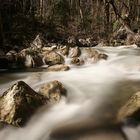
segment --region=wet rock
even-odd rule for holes
[[[70,69],[70,67],[66,65],[62,64],[55,64],[57,65],[49,66],[47,69],[47,71],[66,71]]]
[[[135,37],[135,43],[139,48],[140,46],[140,30],[139,30]]]
[[[98,51],[92,48],[84,48],[82,49],[84,54],[89,58],[92,58],[99,54]]]
[[[117,118],[119,122],[126,122],[128,120],[132,120],[140,122],[140,92],[136,92],[138,93],[133,94],[130,98],[121,108],[118,113],[118,114]]]
[[[98,58],[98,59],[102,59],[107,60],[108,57],[109,56],[103,53],[99,53]]]
[[[52,49],[51,47],[43,47],[42,49],[42,53],[46,53],[53,50]]]
[[[90,58],[93,63],[95,63],[102,59],[106,60],[108,57],[109,56],[103,53],[101,53],[96,50],[92,48],[84,48],[83,52],[84,50],[83,54],[84,53],[87,58]]]
[[[48,83],[43,85],[40,87],[39,92],[40,94],[46,96],[50,103],[52,103],[59,102],[61,98],[62,95],[66,95],[66,90],[62,84],[62,83],[56,80],[54,81],[52,81]]]
[[[64,59],[61,55],[54,51],[50,51],[52,52],[49,52],[45,54],[44,55],[43,59],[46,64],[49,65],[62,64],[64,63]]]
[[[17,126],[21,126],[25,124],[29,118],[34,112],[37,108],[46,103],[46,100],[44,96],[40,95],[30,88],[25,82],[21,81],[18,82],[13,85],[13,86],[3,93],[3,94],[0,98],[0,121],[3,122]]]
[[[76,40],[76,44],[80,47],[89,47],[91,43],[90,40],[90,38],[85,38],[87,39],[81,38],[80,38]]]
[[[63,55],[66,56],[64,55],[68,55],[69,51],[69,47],[67,46],[60,46],[59,48],[59,52]]]
[[[84,60],[81,59],[77,57],[73,58],[72,57],[71,64],[78,65],[79,66],[84,64]]]
[[[71,58],[75,57],[79,57],[81,55],[81,51],[79,47],[72,47],[74,48],[70,48],[69,51],[69,57]]]
[[[17,56],[17,62],[19,66],[29,68],[39,67],[39,66],[43,65],[43,62],[41,57],[38,53],[38,52],[27,49],[25,49],[21,51]]]
[[[36,55],[34,56],[30,55],[26,55],[24,63],[25,67],[29,68],[33,68],[38,67],[42,65],[43,65],[43,63],[41,57],[40,57]]]

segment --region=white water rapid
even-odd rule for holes
[[[107,127],[104,128],[101,126],[107,126],[113,124],[115,120],[115,116],[119,108],[130,96],[132,94],[140,90],[140,48],[112,47],[97,47],[96,49],[109,55],[108,60],[103,60],[95,64],[86,63],[84,66],[73,66],[70,71],[62,72],[45,72],[45,70],[38,72],[30,72],[8,73],[4,73],[0,74],[0,93],[2,93],[18,80],[22,80],[29,84],[34,90],[38,90],[38,87],[42,84],[54,80],[58,80],[63,83],[67,90],[67,97],[62,99],[59,103],[50,108],[46,107],[41,108],[30,120],[24,128],[16,128],[9,126],[0,130],[0,140],[67,140],[125,140],[122,134],[122,132],[126,135],[127,140],[140,140],[140,126],[134,127],[127,127],[129,126],[122,127],[122,131],[121,133],[121,128],[116,129],[112,130],[110,129],[106,132]],[[95,133],[95,129],[99,126],[103,128],[100,131]],[[86,130],[90,131],[90,134],[84,134]]]

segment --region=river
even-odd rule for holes
[[[44,68],[39,70],[33,71],[23,72],[0,72],[0,93],[2,93],[18,80],[22,80],[29,84],[33,89],[37,91],[40,85],[47,82],[54,80],[58,80],[63,83],[67,90],[67,98],[63,97],[59,103],[49,108],[46,106],[43,107],[34,115],[32,117],[25,127],[21,128],[17,128],[10,126],[8,126],[0,130],[0,140],[125,140],[124,135],[127,137],[127,140],[139,140],[140,138],[139,134],[140,130],[140,126],[133,127],[127,126],[116,126],[116,115],[119,109],[128,99],[132,94],[140,90],[140,48],[130,47],[123,46],[125,47],[96,47],[96,49],[107,54],[109,56],[108,60],[102,60],[95,64],[92,64],[89,62],[82,66],[72,66],[71,70],[63,72],[47,72]]]

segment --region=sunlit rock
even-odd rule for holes
[[[34,56],[30,55],[26,55],[24,63],[25,67],[30,68],[32,68],[40,66],[43,64],[41,57],[40,57],[36,55]]]
[[[47,71],[66,71],[70,69],[70,67],[66,65],[62,64],[57,64],[55,65],[49,66],[47,69]]]
[[[79,66],[84,64],[84,60],[81,59],[77,57],[74,57],[73,59],[72,57],[71,64],[78,65]]]
[[[46,64],[49,65],[62,64],[64,63],[64,59],[61,55],[54,51],[50,51],[52,52],[49,52],[45,54],[44,55],[43,59]]]
[[[69,50],[69,56],[70,58],[77,57],[81,55],[81,51],[79,47],[71,47]]]
[[[120,110],[119,110],[118,114],[117,118],[118,116],[118,121],[121,122],[127,122],[125,121],[132,119],[130,120],[136,121],[140,121],[140,92],[136,92],[138,93],[133,94],[128,101],[124,104]]]
[[[17,126],[19,126],[24,125],[29,118],[34,112],[37,108],[46,103],[46,100],[44,96],[40,95],[30,88],[25,82],[21,81],[18,82],[13,85],[13,86],[3,93],[3,94],[0,98],[0,121],[3,122]]]
[[[59,102],[61,98],[62,95],[66,95],[66,90],[62,84],[62,83],[56,80],[54,81],[52,81],[41,86],[39,90],[39,92],[40,94],[46,96],[50,103],[52,103]]]

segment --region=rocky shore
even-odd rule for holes
[[[0,69],[15,69],[19,70],[20,69],[24,70],[31,68],[39,68],[43,67],[46,73],[54,71],[54,72],[63,71],[67,71],[73,69],[73,66],[78,68],[86,64],[95,65],[101,61],[105,61],[109,58],[108,54],[101,52],[97,49],[93,47],[81,47],[68,45],[64,45],[57,43],[44,44],[41,39],[39,34],[33,42],[32,42],[28,48],[19,50],[11,50],[6,53],[1,50],[0,53]],[[5,124],[12,125],[18,127],[22,127],[26,125],[26,124],[39,108],[43,107],[50,107],[60,102],[63,97],[67,98],[67,90],[61,81],[56,80],[41,84],[38,90],[35,90],[28,85],[25,81],[18,81],[3,93],[1,93],[0,100],[0,122]],[[133,93],[130,97],[118,110],[115,117],[114,115],[115,123],[112,127],[118,126],[119,135],[121,132],[121,127],[125,125],[135,125],[139,124],[140,117],[139,92]]]

